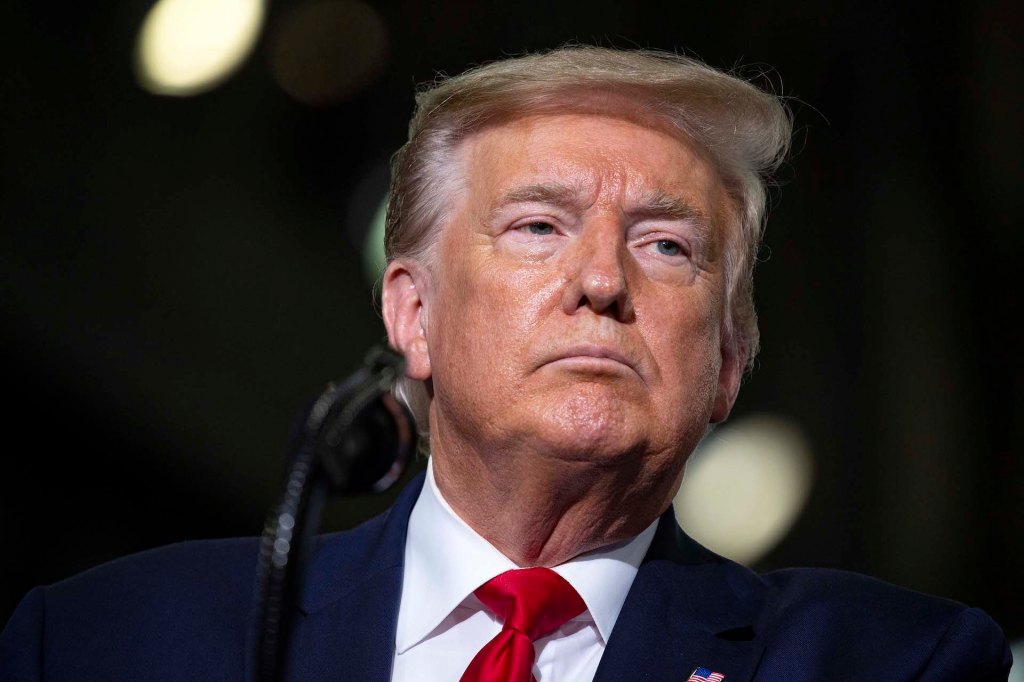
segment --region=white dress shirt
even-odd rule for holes
[[[431,465],[428,461],[426,481],[410,516],[405,552],[405,566],[396,637],[392,682],[457,682],[477,652],[501,630],[503,624],[473,595],[474,590],[495,576],[518,567],[460,519],[438,492]],[[552,569],[569,582],[582,598],[588,609],[556,631],[534,643],[538,655],[533,673],[539,682],[584,682],[592,680],[612,630],[641,561],[650,546],[658,520],[634,538],[584,554]]]

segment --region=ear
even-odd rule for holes
[[[715,398],[710,419],[710,423],[719,423],[725,421],[729,414],[737,397],[740,386],[745,365],[746,350],[730,340],[724,340],[721,351],[722,356]]]
[[[428,380],[431,375],[427,332],[426,295],[430,286],[429,272],[420,264],[409,259],[397,259],[389,264],[384,272],[382,284],[382,313],[390,345],[404,355],[406,362],[406,376],[418,380]]]

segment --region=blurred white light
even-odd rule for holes
[[[370,224],[364,244],[363,255],[364,268],[367,276],[372,284],[375,284],[382,274],[386,264],[386,259],[384,245],[386,218],[388,199],[387,195],[385,195],[375,212]]]
[[[254,47],[264,20],[265,8],[264,0],[159,0],[146,17],[139,34],[136,51],[136,73],[141,85],[152,92],[180,96],[195,94],[211,88],[232,73],[244,60]]]
[[[1010,646],[1013,659],[1013,663],[1008,678],[1008,682],[1024,682],[1024,639],[1015,641]]]
[[[788,420],[767,416],[751,416],[716,428],[691,457],[674,503],[677,519],[690,536],[713,551],[743,564],[752,564],[775,546],[791,528],[808,497],[812,480],[812,460],[808,445],[798,427]]]

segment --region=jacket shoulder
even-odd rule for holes
[[[890,679],[1004,679],[1012,662],[1004,634],[997,624],[984,612],[952,600],[927,595],[859,574],[829,569],[787,569],[761,575],[771,594],[765,614],[765,629],[774,645],[775,660],[784,660],[788,655],[803,659],[811,652],[813,657],[829,662],[829,667],[837,671],[861,670],[868,661],[884,661],[887,667],[879,667],[878,674],[888,674]],[[896,660],[898,671],[890,666]]]
[[[117,559],[50,586],[35,588],[24,598],[0,635],[0,679],[18,681],[40,680],[45,667],[47,680],[151,680],[242,679],[257,575],[259,537],[184,542]],[[389,511],[350,530],[316,537],[302,597],[310,602],[328,602],[336,592],[357,589],[363,576],[382,567],[401,568],[406,522],[423,483],[423,475],[412,478]]]
[[[909,615],[916,615],[925,620],[951,615],[965,608],[963,604],[952,600],[931,596],[858,573],[840,570],[817,568],[790,568],[761,574],[762,579],[777,593],[776,606],[783,609],[793,606],[823,610],[836,609],[882,618],[893,616],[903,620]]]
[[[180,542],[116,559],[49,586],[35,588],[22,601],[0,635],[0,680],[39,680],[45,663],[46,678],[56,680],[126,679],[167,680],[190,679],[241,679],[256,583],[260,537]],[[328,565],[334,574],[356,573],[379,556],[382,532],[390,511],[349,530],[316,537],[313,564]],[[307,592],[314,593],[325,586],[307,583]]]
[[[137,670],[146,670],[145,679],[180,679],[183,671],[215,670],[230,675],[239,675],[244,661],[244,643],[255,578],[258,539],[252,538],[182,542],[114,560],[47,587],[36,588],[25,597],[0,636],[0,678],[35,680],[45,666],[47,679],[138,679]]]

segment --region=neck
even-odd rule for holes
[[[571,458],[521,447],[472,447],[431,434],[432,464],[437,485],[445,500],[468,525],[519,566],[556,566],[590,550],[631,538],[644,530],[667,508],[683,474],[681,460],[676,471],[668,471],[654,464],[663,458],[639,452],[623,453],[612,462],[602,456],[600,466],[580,452]]]

